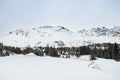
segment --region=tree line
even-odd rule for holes
[[[53,46],[49,46],[47,45],[46,47],[42,47],[42,46],[32,48],[30,47],[21,48],[19,47],[6,46],[1,43],[0,44],[0,56],[9,56],[11,54],[21,54],[25,55],[31,53],[33,53],[38,56],[45,56],[58,57],[67,58],[74,57],[78,58],[82,55],[90,55],[90,60],[95,60],[96,58],[96,57],[109,59],[113,59],[117,61],[120,61],[120,44],[114,43],[115,44],[110,43],[96,44],[89,45],[85,46],[75,47],[65,47],[61,46],[56,48]]]

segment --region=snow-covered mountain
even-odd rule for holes
[[[62,26],[41,26],[41,27],[25,29],[20,28],[22,29],[20,29],[14,30],[10,32],[6,35],[1,37],[0,40],[0,42],[4,43],[4,45],[13,46],[23,47],[30,46],[32,47],[37,46],[45,46],[50,45],[48,46],[53,46],[57,47],[62,45],[63,46],[79,46],[91,44],[96,43],[104,43],[109,42],[113,43],[115,42],[120,43],[120,27],[118,26],[114,26],[114,27],[110,29],[105,27],[99,28],[101,27],[95,28],[94,28],[87,30],[86,29],[80,30],[77,32],[73,32],[66,28]]]
[[[95,28],[90,29],[92,30],[87,30],[83,29],[85,30],[80,30],[79,33],[83,33],[84,36],[103,36],[116,37],[120,37],[120,27],[118,26],[114,26],[113,28],[109,29],[105,27],[99,28],[101,27]]]

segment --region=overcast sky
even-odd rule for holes
[[[111,27],[115,25],[120,25],[120,0],[0,0],[0,34],[2,34],[13,29],[13,28],[20,27],[29,27],[33,26],[37,27],[45,25],[55,26],[59,25],[60,26],[64,26],[73,30],[74,31],[76,31],[80,29],[94,27],[101,27],[105,26],[107,27]]]

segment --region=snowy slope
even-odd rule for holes
[[[120,43],[120,27],[116,26],[110,29],[104,27],[100,28],[93,28],[89,30],[81,30],[78,32],[73,32],[66,28],[61,26],[40,26],[42,27],[33,28],[23,29],[19,29],[9,32],[10,33],[4,36],[0,37],[0,42],[4,43],[4,45],[13,46],[23,47],[30,46],[32,47],[37,46],[45,46],[50,45],[48,46],[53,46],[57,47],[61,45],[64,46],[77,46],[86,45],[94,43],[102,43],[109,42],[113,43],[115,42]]]
[[[32,55],[14,55],[16,56],[1,57],[0,60],[0,80],[120,80],[120,63],[113,60],[101,59],[100,58],[94,61],[89,61],[88,56],[83,56],[79,59],[69,59],[45,57],[40,57]]]

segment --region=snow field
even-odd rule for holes
[[[99,58],[95,61],[89,61],[89,57],[87,56],[82,56],[78,59],[73,58],[71,59],[60,58],[46,57],[42,57],[36,56],[32,54],[30,55],[13,55],[6,57],[0,57],[0,80],[120,80],[120,62],[116,62],[113,60],[101,59]]]

